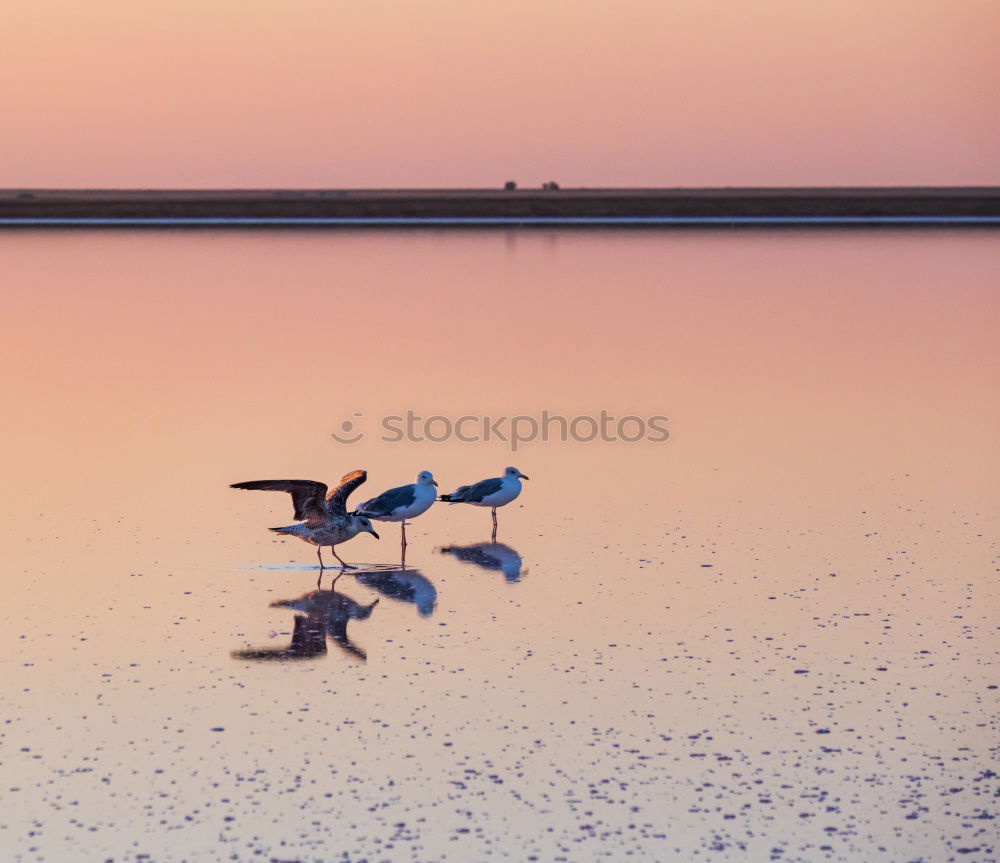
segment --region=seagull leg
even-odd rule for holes
[[[357,567],[348,564],[342,560],[336,552],[334,546],[331,545],[331,550],[334,555],[341,564],[341,569],[356,569]]]
[[[317,555],[319,560],[320,568],[319,574],[317,582],[317,589],[320,589],[324,568],[321,552],[321,546],[317,546]]]
[[[496,541],[497,525],[496,506],[491,508],[493,526],[492,533],[492,542],[495,543]]]

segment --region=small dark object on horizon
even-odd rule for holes
[[[560,188],[559,184],[554,181],[550,181],[542,184],[542,190],[559,190]]]
[[[506,181],[504,185],[504,191],[511,191],[516,190],[517,186],[516,181]]]

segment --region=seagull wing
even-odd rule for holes
[[[491,478],[479,482],[471,486],[460,488],[453,493],[449,497],[452,502],[468,502],[473,503],[482,501],[486,497],[500,490],[503,484],[501,479],[497,478]]]
[[[380,495],[362,504],[356,508],[356,512],[361,515],[377,518],[389,516],[398,508],[411,506],[416,499],[415,486],[412,484],[385,491]]]
[[[232,488],[255,490],[271,490],[291,493],[294,507],[294,517],[299,520],[304,520],[309,524],[319,524],[326,520],[327,512],[324,502],[327,491],[327,484],[305,480],[266,480],[264,481],[254,481],[232,484]]]
[[[337,486],[327,495],[326,508],[331,515],[335,514],[346,515],[346,502],[348,497],[355,489],[367,480],[367,473],[363,470],[355,470],[345,475]]]

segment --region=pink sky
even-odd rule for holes
[[[0,10],[0,111],[0,186],[321,186],[495,186],[510,178],[530,186],[552,178],[565,185],[991,184],[1000,182],[1000,50],[1000,5],[994,0],[733,0],[507,1],[503,3],[385,0],[143,0],[9,0]]]

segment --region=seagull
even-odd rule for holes
[[[336,553],[334,546],[349,540],[361,532],[367,532],[380,538],[367,517],[346,513],[346,500],[353,490],[366,481],[367,475],[365,470],[356,470],[345,475],[334,489],[328,493],[327,484],[306,480],[270,480],[235,483],[229,487],[238,489],[283,491],[291,494],[294,506],[294,517],[305,522],[288,526],[269,528],[276,533],[294,536],[316,546],[320,567],[320,575],[317,584],[321,583],[324,566],[321,553],[321,547],[328,544],[343,569],[352,569],[356,568],[344,562]]]
[[[467,503],[477,506],[491,506],[493,522],[493,541],[495,542],[497,526],[496,509],[509,503],[518,497],[522,489],[521,478],[528,481],[529,477],[520,472],[516,467],[510,466],[505,469],[503,477],[483,480],[470,486],[461,486],[450,494],[441,495],[441,500],[450,503]]]
[[[415,483],[388,490],[357,507],[354,514],[382,521],[396,521],[401,522],[402,547],[404,556],[407,545],[405,531],[406,520],[414,518],[426,512],[435,501],[437,484],[430,471],[421,471],[417,476]]]

